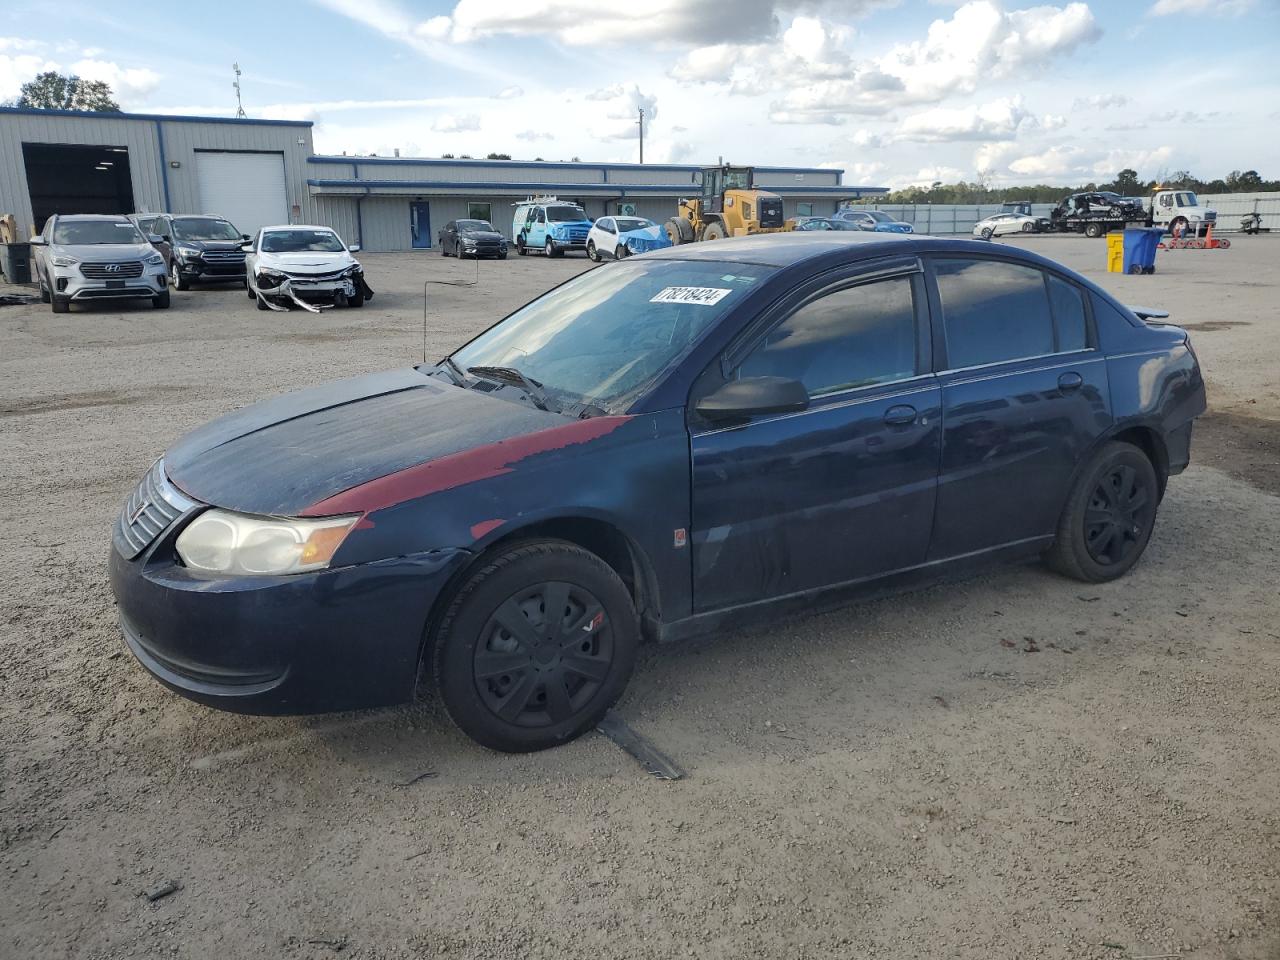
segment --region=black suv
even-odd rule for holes
[[[193,282],[245,282],[245,255],[239,246],[250,238],[225,219],[208,215],[178,215],[163,213],[159,214],[136,214],[131,218],[144,233],[160,236],[172,249],[168,262],[170,282],[177,290],[187,290]]]

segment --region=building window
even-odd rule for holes
[[[798,202],[796,206],[796,216],[813,216],[813,202]]]
[[[491,223],[491,203],[487,202],[468,202],[468,209],[467,218],[487,221]]]

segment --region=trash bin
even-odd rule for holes
[[[1123,272],[1130,274],[1152,274],[1155,270],[1155,261],[1157,246],[1165,231],[1163,227],[1131,227],[1125,229],[1123,235]]]
[[[28,243],[0,243],[0,270],[9,284],[26,284],[31,282],[30,252],[32,246]]]
[[[1106,235],[1107,247],[1107,272],[1124,273],[1124,234],[1112,232]]]

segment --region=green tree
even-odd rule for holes
[[[110,86],[103,81],[90,81],[71,75],[62,75],[52,70],[38,75],[31,81],[23,85],[16,106],[35,109],[113,112],[120,112],[120,106],[114,99]]]
[[[492,152],[486,155],[486,159],[491,160],[511,160],[512,158],[510,154]]]
[[[1225,179],[1225,186],[1229,192],[1256,192],[1262,190],[1264,182],[1256,170],[1240,171],[1235,169]]]
[[[1114,191],[1123,196],[1137,196],[1143,194],[1143,188],[1136,171],[1130,168],[1125,168],[1118,173],[1115,180],[1111,186]]]

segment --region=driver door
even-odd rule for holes
[[[705,213],[723,213],[724,171],[719,169],[709,171],[704,175],[702,185],[702,203]]]
[[[705,612],[873,577],[924,563],[929,548],[940,459],[940,389],[930,370],[927,303],[920,263],[912,257],[869,271],[865,268],[802,290],[698,381],[694,401],[727,380],[756,376],[779,376],[803,382],[812,399],[806,411],[761,415],[730,423],[701,421],[691,405],[693,591],[695,611]]]

